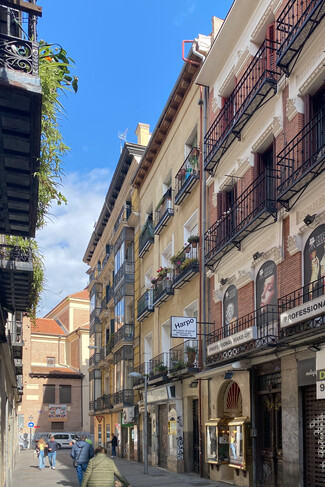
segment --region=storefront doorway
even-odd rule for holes
[[[304,429],[304,467],[305,473],[304,486],[325,487],[325,399],[316,400],[316,385],[312,385],[302,388],[303,392]]]
[[[158,445],[159,449],[158,456],[158,465],[163,468],[167,468],[167,448],[168,426],[168,413],[166,404],[158,405],[158,428],[159,436],[158,441],[159,441]]]

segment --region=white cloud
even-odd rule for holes
[[[89,173],[84,174],[74,173],[68,174],[61,190],[68,200],[68,205],[54,206],[51,211],[52,216],[46,227],[38,233],[37,240],[40,250],[44,256],[46,279],[45,287],[37,316],[43,316],[58,304],[67,295],[80,291],[86,287],[89,278],[85,273],[89,267],[82,260],[94,227],[95,222],[99,215],[109,186],[112,174],[108,169],[94,169]]]

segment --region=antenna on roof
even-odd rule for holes
[[[118,132],[118,136],[120,140],[120,152],[122,152],[123,146],[126,141],[127,134],[128,130],[128,128],[123,132]]]

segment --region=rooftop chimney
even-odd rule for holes
[[[150,132],[150,124],[138,123],[135,133],[137,136],[137,143],[140,145],[146,146],[147,145],[151,135]]]

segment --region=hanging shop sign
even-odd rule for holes
[[[298,380],[298,387],[301,387],[315,384],[316,380],[316,362],[315,358],[311,358],[311,359],[300,360],[297,362]]]
[[[207,356],[211,356],[215,354],[243,344],[251,341],[257,339],[257,328],[258,327],[254,326],[243,330],[212,344],[208,345],[207,350]]]
[[[325,295],[312,299],[312,300],[302,304],[289,310],[285,312],[280,314],[280,324],[281,328],[282,328],[296,324],[318,316],[325,312]]]
[[[171,338],[176,338],[197,339],[197,321],[195,317],[183,317],[173,316],[170,318],[171,324]]]
[[[320,351],[316,352],[316,396],[317,400],[320,399],[325,399],[325,347],[321,347]]]

